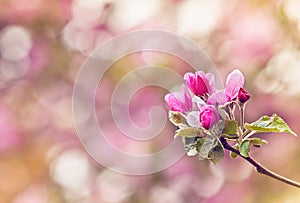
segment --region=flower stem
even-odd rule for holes
[[[245,108],[245,104],[244,103],[240,103],[239,107],[240,105],[240,125],[243,132],[244,130],[245,113],[244,115]]]
[[[227,112],[228,110],[230,120],[235,120],[234,112],[235,108],[234,104],[232,101],[231,103],[227,105]]]
[[[252,158],[250,157],[246,157],[240,154],[239,150],[238,150],[234,148],[229,144],[228,143],[225,138],[221,137],[220,140],[225,149],[226,149],[237,154],[241,157],[247,161],[255,167],[257,172],[268,176],[273,178],[290,185],[300,188],[300,183],[297,182],[289,179],[278,174],[277,174],[261,165],[261,164]]]

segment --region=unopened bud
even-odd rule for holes
[[[250,95],[245,89],[241,88],[240,87],[238,94],[238,99],[241,103],[245,103],[246,102],[250,99]]]

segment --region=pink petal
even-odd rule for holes
[[[199,71],[195,73],[186,73],[184,76],[184,80],[185,80],[187,85],[192,92],[197,96],[202,96],[207,93],[208,93],[209,87],[209,82],[207,78],[205,73],[203,71]]]
[[[217,92],[215,93],[208,98],[207,103],[213,105],[219,104],[220,105],[225,104],[227,100],[226,97],[225,93],[223,92]]]
[[[192,99],[189,92],[188,91],[187,87],[184,85],[182,85],[182,86],[184,93],[184,97],[185,107],[184,111],[187,112],[192,109],[193,105]]]
[[[236,69],[230,73],[227,77],[225,91],[226,96],[231,100],[237,97],[240,87],[241,89],[244,85],[244,77],[242,73],[237,69]]]
[[[197,79],[198,84],[201,88],[201,90],[203,94],[208,93],[209,93],[210,87],[210,83],[209,78],[208,78],[206,73],[203,71],[199,71],[195,73],[197,74],[195,75],[199,76],[197,77],[198,81]]]
[[[208,87],[209,86],[210,87],[209,94],[212,94],[216,92],[215,81],[214,75],[211,73],[207,73],[206,75],[208,79],[209,83]]]
[[[168,94],[165,96],[165,100],[169,107],[172,111],[187,112],[191,110],[193,105],[191,96],[190,95],[186,87],[183,84],[183,92],[176,92]]]
[[[176,97],[174,93],[169,93],[171,94],[167,94],[165,97],[165,100],[168,105],[170,109],[170,110],[175,111],[183,112],[182,111],[182,106],[179,101],[177,97]]]

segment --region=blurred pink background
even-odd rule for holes
[[[225,158],[221,164],[213,166],[208,162],[186,156],[165,171],[145,176],[126,176],[114,173],[98,164],[89,156],[80,143],[74,128],[72,113],[72,92],[76,75],[85,60],[92,51],[102,43],[120,34],[141,29],[156,29],[174,32],[189,38],[205,50],[216,64],[223,79],[233,68],[239,68],[246,75],[246,88],[252,96],[247,106],[246,119],[249,123],[264,114],[279,113],[296,133],[300,134],[300,79],[300,0],[256,0],[252,1],[224,0],[220,1],[188,0],[33,0],[1,0],[0,7],[0,174],[0,203],[111,203],[185,203],[217,203],[222,202],[241,203],[268,202],[289,203],[300,202],[300,190],[257,174],[249,164],[240,159]],[[108,71],[99,86],[100,92],[96,97],[96,109],[99,121],[104,127],[109,140],[121,149],[139,153],[151,152],[164,147],[172,141],[175,129],[169,122],[160,135],[147,144],[124,140],[109,114],[111,93],[122,77],[132,69],[144,64],[162,65],[172,69],[181,75],[189,70],[183,62],[162,54],[153,53],[146,55],[134,54],[123,58]],[[271,169],[290,178],[300,181],[300,139],[284,134],[264,134],[260,136],[270,141],[268,145],[251,151],[252,156]],[[131,115],[137,126],[147,126],[149,122],[147,115],[150,107],[157,104],[168,110],[162,101],[167,91],[157,88],[147,87],[136,94],[132,102]]]

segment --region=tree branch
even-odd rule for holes
[[[258,162],[252,158],[250,157],[246,157],[240,154],[239,150],[238,150],[234,148],[227,142],[225,138],[221,137],[220,140],[225,149],[226,149],[237,154],[244,159],[250,163],[256,168],[257,172],[268,176],[273,178],[290,185],[300,188],[300,183],[297,182],[289,179],[273,172],[263,166]]]

